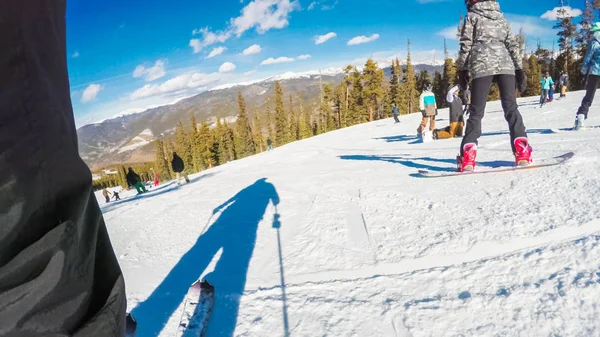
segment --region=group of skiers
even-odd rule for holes
[[[437,113],[437,104],[430,83],[426,83],[420,98],[420,107],[423,117],[417,131],[422,138],[443,139],[463,136],[459,154],[457,158],[457,171],[468,172],[475,170],[478,145],[478,140],[481,135],[481,122],[483,118],[488,96],[492,83],[497,83],[503,108],[510,132],[510,142],[516,166],[526,166],[532,162],[532,147],[530,146],[522,116],[519,111],[516,96],[516,89],[523,94],[527,85],[527,78],[523,68],[521,51],[517,42],[511,33],[511,29],[496,0],[465,0],[468,12],[460,35],[459,67],[459,84],[449,89],[446,99],[449,105],[450,125],[443,129],[435,129],[435,117]],[[587,54],[583,63],[582,73],[586,75],[586,94],[577,113],[574,131],[582,128],[593,100],[600,77],[600,22],[590,27],[594,37],[590,43]],[[542,87],[540,107],[553,100],[555,83],[547,71],[540,80]],[[565,98],[569,83],[568,74],[562,72],[559,80],[560,96]],[[394,105],[394,119],[398,124],[397,109]],[[465,111],[469,116],[465,129],[464,116]],[[460,90],[465,91],[464,100],[460,99]],[[425,129],[429,123],[429,132]],[[463,111],[463,105],[468,106]]]

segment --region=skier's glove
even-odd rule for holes
[[[460,90],[466,90],[468,86],[469,78],[468,70],[461,70],[459,73],[459,81],[458,83]]]
[[[527,87],[527,77],[525,73],[522,69],[519,69],[515,71],[517,87],[518,91],[522,94],[523,94]]]

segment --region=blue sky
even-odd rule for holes
[[[296,72],[363,64],[369,56],[382,63],[396,56],[406,58],[406,41],[411,38],[413,59],[417,61],[429,61],[443,58],[443,40],[446,35],[449,50],[453,53],[459,48],[450,28],[458,24],[460,13],[465,13],[464,0],[235,0],[123,1],[112,0],[96,1],[70,0],[67,12],[67,45],[71,93],[76,119],[79,126],[123,113],[143,110],[149,107],[171,103],[219,85],[254,80],[290,71]],[[556,34],[552,29],[554,0],[501,0],[501,7],[515,30],[522,27],[528,35],[531,50],[539,40],[550,49]],[[572,0],[571,7],[583,9],[585,0]]]

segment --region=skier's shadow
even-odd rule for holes
[[[258,227],[270,202],[277,206],[279,202],[279,196],[274,186],[263,178],[242,190],[218,207],[213,210],[213,215],[222,212],[218,218],[198,240],[191,249],[182,256],[180,260],[161,283],[144,302],[139,303],[132,312],[138,323],[138,337],[154,337],[159,335],[167,322],[183,301],[191,284],[198,279],[218,252],[222,252],[214,270],[205,277],[215,288],[215,305],[207,332],[207,336],[232,336],[235,330],[240,300],[244,290],[250,260],[255,246]]]

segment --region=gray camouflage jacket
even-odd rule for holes
[[[522,69],[522,58],[520,49],[516,40],[512,35],[510,26],[500,10],[499,4],[495,1],[485,1],[474,4],[471,10],[465,18],[460,40],[459,64],[461,65],[461,70],[469,70],[472,79],[501,74],[515,74],[515,69]]]

